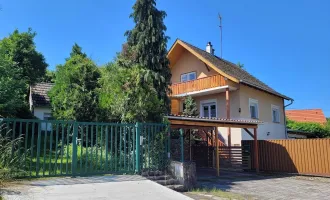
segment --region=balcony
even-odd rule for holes
[[[212,75],[214,76],[210,76],[194,80],[186,82],[180,83],[176,83],[171,85],[172,92],[171,96],[175,96],[184,95],[188,93],[194,93],[200,91],[211,89],[215,89],[226,85],[226,83],[225,78],[221,75]]]

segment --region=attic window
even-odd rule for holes
[[[183,74],[181,76],[181,82],[185,82],[193,80],[195,80],[197,75],[196,76],[196,72],[191,72]]]

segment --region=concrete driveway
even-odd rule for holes
[[[115,175],[113,176],[98,176],[88,177],[66,178],[54,178],[39,180],[19,182],[8,188],[2,190],[2,195],[7,200],[16,200],[20,199],[29,200],[65,200],[96,199],[100,199],[104,200],[108,199],[115,200],[149,200],[188,200],[190,198],[144,178],[137,175]]]

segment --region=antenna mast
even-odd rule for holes
[[[221,42],[220,47],[220,58],[222,58],[222,18],[219,12],[218,15],[220,22],[220,27],[219,25],[220,29],[220,44]]]

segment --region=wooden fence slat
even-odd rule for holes
[[[259,141],[259,148],[260,170],[264,171],[283,172],[306,174],[325,175],[330,176],[330,139],[299,139],[297,140],[269,140]],[[253,152],[254,146],[252,141],[243,141],[242,144],[243,146],[250,145],[250,151]],[[251,154],[251,168],[254,169],[254,156],[255,155]],[[221,151],[226,155],[227,151]],[[240,154],[234,153],[232,154],[236,156]],[[238,159],[244,159],[244,156]]]

